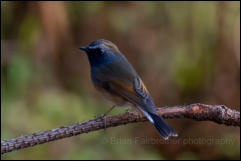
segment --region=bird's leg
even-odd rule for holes
[[[116,106],[114,104],[110,109],[103,114],[102,114],[98,117],[96,118],[99,119],[104,117],[113,110]]]
[[[125,113],[129,114],[129,113],[131,109],[131,107],[127,107]]]
[[[112,111],[116,106],[114,104],[110,109],[103,114],[102,114],[98,117],[97,118],[97,119],[101,119],[104,118],[104,122],[105,128],[103,129],[106,129],[106,115]]]

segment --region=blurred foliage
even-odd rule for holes
[[[114,42],[133,65],[145,83],[158,106],[185,104],[198,102],[210,104],[223,104],[240,111],[240,2],[7,2],[1,2],[1,139],[8,139],[22,135],[66,125],[93,118],[105,112],[111,106],[95,90],[90,82],[88,61],[85,55],[76,48],[80,45],[86,45],[96,39],[104,38]],[[176,120],[167,120],[179,132],[179,137],[168,143],[163,142],[153,127],[148,123],[132,124],[89,133],[9,153],[3,155],[0,159],[186,159],[240,159],[240,135],[239,128],[223,126],[208,122],[198,122],[184,119]],[[201,143],[183,142],[189,137],[191,142],[197,138],[203,139],[211,137],[217,142],[207,143]],[[126,111],[120,107],[111,113],[120,113]],[[153,142],[144,142],[149,139],[158,139]],[[177,145],[176,141],[180,141]]]

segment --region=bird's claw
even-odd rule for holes
[[[100,120],[104,119],[104,131],[106,128],[106,115],[104,114],[99,115],[101,116],[95,116],[95,119],[102,119]]]
[[[126,114],[130,114],[130,109],[128,107],[125,112]]]

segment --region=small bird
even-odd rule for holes
[[[91,79],[93,83],[97,90],[101,92],[113,105],[113,106],[105,115],[117,106],[130,106],[134,107],[143,112],[148,119],[156,128],[162,137],[167,140],[169,136],[178,136],[175,130],[171,128],[157,112],[155,107],[156,107],[152,98],[144,84],[132,66],[128,61],[125,56],[121,53],[116,45],[111,42],[107,40],[102,39],[100,40],[96,40],[90,43],[87,47],[81,46],[78,48],[82,50],[87,54],[90,65],[91,71]]]

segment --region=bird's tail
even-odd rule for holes
[[[156,128],[162,137],[166,140],[167,140],[169,136],[178,136],[178,135],[174,129],[170,127],[167,123],[162,117],[157,114],[154,114],[149,112],[144,114],[149,115],[148,117],[147,115],[147,117]]]

